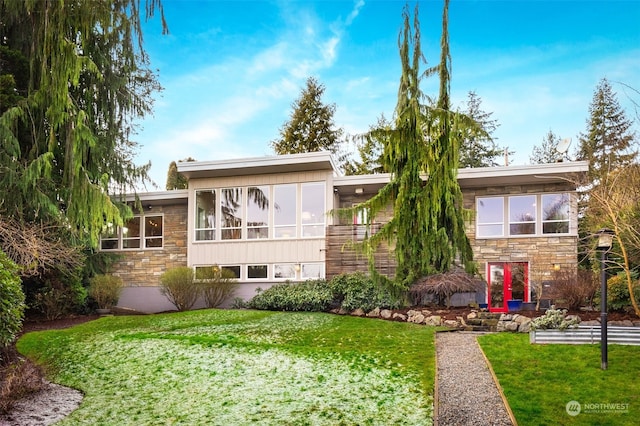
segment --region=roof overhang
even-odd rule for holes
[[[578,181],[584,177],[588,170],[588,161],[570,162],[516,166],[458,169],[458,181],[461,188],[473,188],[495,186],[530,185],[544,183],[554,184],[559,183],[569,183]],[[338,177],[334,179],[334,187],[339,193],[346,194],[354,193],[373,194],[390,181],[391,174],[375,174],[373,175],[355,175]]]
[[[127,194],[123,197],[125,202],[135,202],[137,197],[143,206],[157,206],[164,205],[187,204],[188,200],[188,190],[183,190],[160,191],[152,192],[142,192],[135,194]]]
[[[282,173],[315,171],[326,170],[338,175],[338,171],[331,154],[327,152],[311,152],[313,153],[295,154],[262,157],[222,160],[216,161],[182,162],[177,163],[178,171],[189,179],[198,178],[208,178]]]

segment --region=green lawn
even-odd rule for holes
[[[153,424],[228,425],[262,424],[267,425],[387,425],[391,424],[428,425],[432,423],[432,396],[434,384],[434,328],[404,323],[316,313],[290,313],[237,310],[200,310],[191,312],[144,316],[107,317],[69,329],[29,333],[19,340],[18,349],[46,368],[53,381],[82,390],[86,396],[80,408],[59,425],[149,425]]]
[[[600,345],[530,345],[528,335],[504,333],[482,336],[478,339],[496,374],[519,425],[640,425],[640,346],[609,345],[608,370],[600,370]],[[568,415],[567,406],[572,400],[580,404],[580,412],[573,411],[574,416]],[[574,410],[578,404],[572,404]]]

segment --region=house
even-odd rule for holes
[[[387,174],[341,176],[329,152],[227,160],[178,163],[178,170],[189,179],[189,189],[138,194],[144,210],[120,229],[110,230],[101,240],[101,250],[122,254],[112,273],[121,276],[126,286],[117,306],[149,312],[168,310],[174,308],[159,291],[159,277],[166,269],[177,266],[190,266],[196,271],[216,266],[231,271],[241,283],[234,297],[249,299],[259,290],[280,282],[332,277],[341,273],[368,270],[367,260],[349,248],[348,242],[364,238],[366,232],[374,232],[392,213],[372,218],[370,230],[365,225],[367,217],[339,218],[330,212],[337,208],[349,207],[372,196],[390,180]],[[587,162],[562,162],[553,164],[464,169],[459,170],[458,179],[463,193],[465,207],[476,212],[467,230],[481,274],[488,284],[488,289],[481,297],[493,311],[505,311],[509,299],[531,300],[533,295],[529,286],[529,267],[534,259],[548,269],[574,270],[577,266],[577,193],[571,179],[587,172]],[[382,247],[376,255],[376,265],[381,272],[393,276],[395,263],[392,249]]]

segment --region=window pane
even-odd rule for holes
[[[238,265],[233,265],[231,266],[223,266],[222,265],[221,270],[225,271],[225,270],[230,272],[230,276],[234,278],[239,279],[240,277],[240,266]]]
[[[535,234],[535,223],[520,223],[516,224],[510,224],[510,235],[526,235]]]
[[[509,199],[509,212],[510,222],[535,222],[536,218],[536,196],[511,196]]]
[[[325,186],[323,182],[318,183],[302,184],[302,209],[301,218],[303,226],[302,233],[302,237],[319,236],[324,236],[325,230]]]
[[[144,218],[145,224],[145,247],[150,248],[157,248],[163,246],[163,216],[147,216]]]
[[[478,237],[492,237],[503,236],[503,228],[504,228],[503,224],[490,224],[486,225],[478,225]]]
[[[116,239],[102,239],[101,242],[101,249],[104,250],[117,250],[118,248],[118,240]]]
[[[543,223],[543,234],[565,233],[569,233],[569,221],[565,222],[547,222]]]
[[[546,195],[542,195],[543,217],[543,221],[558,220],[569,220],[570,203],[569,194],[550,194]]]
[[[248,265],[247,268],[247,278],[250,279],[261,279],[259,278],[266,279],[268,276],[267,269],[267,265]]]
[[[207,240],[215,240],[216,208],[216,190],[205,190],[203,191],[196,191],[196,204],[195,208],[196,220],[195,226],[196,230],[196,241]]]
[[[247,229],[248,231],[247,238],[251,239],[262,238],[268,238],[269,212],[269,186],[261,186],[259,187],[248,187],[247,191]]]
[[[274,204],[273,208],[274,214],[274,238],[292,238],[296,237],[296,206],[297,202],[296,185],[278,185],[274,187]]]
[[[503,198],[501,197],[493,197],[489,198],[478,198],[477,204],[478,222],[479,224],[496,223],[502,223],[504,215]]]
[[[141,234],[140,229],[140,217],[134,217],[128,221],[126,225],[122,229],[123,249],[141,248],[140,241]]]
[[[221,206],[221,215],[222,239],[241,239],[243,209],[242,198],[242,188],[230,188],[221,190],[221,198],[220,202]]]
[[[324,278],[324,263],[311,263],[309,264],[301,264],[301,277],[304,279],[315,279]]]
[[[295,279],[296,275],[295,264],[274,264],[274,279]]]

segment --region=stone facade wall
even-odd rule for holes
[[[181,266],[187,266],[187,204],[165,206],[155,206],[150,214],[164,214],[164,240],[162,249],[130,250],[114,252],[122,256],[113,266],[112,273],[122,278],[124,285],[128,287],[151,286],[160,286],[159,277],[169,268]]]

